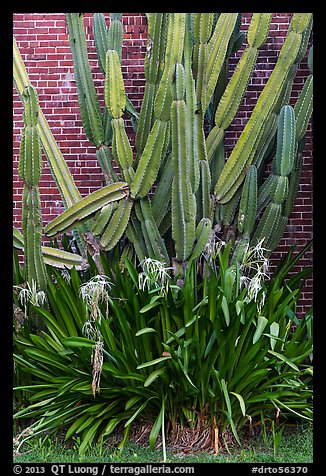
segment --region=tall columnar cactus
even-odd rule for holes
[[[174,98],[171,108],[171,131],[172,153],[172,163],[174,175],[172,187],[172,236],[175,242],[176,256],[179,261],[185,261],[191,253],[195,237],[195,232],[196,202],[190,178],[190,173],[191,169],[187,147],[188,142],[187,135],[191,130],[187,129],[187,106],[184,100],[185,92],[185,74],[183,66],[178,63],[176,65],[174,87]]]
[[[283,223],[282,214],[282,209],[288,195],[289,187],[289,182],[288,177],[292,170],[294,165],[296,142],[296,127],[294,109],[290,106],[283,106],[280,114],[277,135],[277,147],[272,166],[272,177],[271,186],[269,192],[269,202],[265,209],[257,228],[252,238],[254,242],[259,241],[264,238],[264,244],[268,249],[272,249],[279,230]]]
[[[37,93],[33,87],[27,86],[23,91],[22,95],[24,106],[24,127],[21,140],[19,165],[18,170],[20,178],[24,181],[22,219],[22,224],[24,240],[25,259],[27,271],[27,279],[31,286],[34,281],[37,289],[45,292],[47,285],[47,277],[41,249],[42,235],[42,222],[41,205],[38,184],[41,176],[42,170],[41,143],[38,132],[37,127],[39,112],[39,106]]]
[[[70,46],[74,61],[74,66],[75,78],[77,86],[79,105],[80,112],[85,132],[90,141],[98,147],[104,142],[104,131],[102,115],[92,76],[87,54],[86,41],[83,19],[83,14],[67,13],[66,16],[69,34]]]
[[[184,264],[197,258],[207,244],[216,234],[226,239],[231,238],[235,246],[234,260],[240,259],[246,246],[262,239],[271,250],[278,244],[292,210],[299,183],[305,132],[312,112],[312,70],[293,109],[288,104],[296,71],[306,52],[312,26],[312,15],[308,13],[294,14],[275,66],[229,158],[225,159],[224,134],[236,115],[246,91],[261,47],[267,39],[271,20],[271,13],[253,13],[248,30],[246,44],[232,77],[227,82],[228,60],[243,43],[245,35],[241,30],[241,13],[147,13],[148,35],[144,69],[146,83],[142,107],[138,115],[126,95],[121,67],[123,30],[121,14],[110,14],[110,25],[107,29],[104,14],[93,14],[94,39],[100,68],[104,76],[104,112],[100,110],[90,69],[82,14],[66,14],[81,113],[86,134],[96,147],[96,153],[106,181],[106,187],[81,199],[77,192],[66,204],[66,211],[46,226],[45,230],[49,237],[82,225],[85,219],[101,250],[109,250],[118,245],[125,236],[140,261],[149,256],[175,265],[176,273],[185,268]],[[51,170],[67,198],[70,180],[63,177],[53,154]],[[129,141],[125,124],[125,112],[137,124],[135,146]],[[15,75],[17,85],[21,80],[21,65],[16,61]],[[273,157],[271,173],[265,178],[265,165]]]

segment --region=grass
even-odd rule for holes
[[[285,431],[276,449],[274,444],[275,440],[271,432],[264,435],[253,437],[245,442],[242,449],[238,448],[229,449],[229,452],[222,452],[217,455],[210,453],[177,453],[168,449],[166,463],[271,463],[313,463],[313,432],[311,427],[303,426],[294,431]],[[24,443],[20,448],[21,455],[13,457],[14,463],[136,463],[163,463],[162,453],[160,449],[152,451],[147,447],[141,446],[133,442],[129,442],[122,451],[113,446],[94,447],[81,457],[78,453],[78,444],[66,446],[58,439],[53,439],[48,435],[42,438],[36,438]]]

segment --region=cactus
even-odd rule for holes
[[[216,109],[215,116],[215,125],[207,138],[208,159],[210,160],[213,154],[224,135],[224,131],[231,123],[239,107],[241,101],[246,90],[254,67],[258,56],[258,50],[266,40],[271,19],[271,14],[266,14],[253,14],[248,31],[248,47],[244,52],[240,59],[235,71],[232,77],[226,87]]]
[[[74,182],[71,174],[57,144],[54,139],[47,122],[41,109],[39,108],[38,120],[36,125],[39,136],[41,140],[43,149],[46,155],[51,171],[59,190],[65,207],[70,206],[78,201],[81,197],[81,196]],[[16,89],[21,99],[23,94],[24,88],[31,84],[27,75],[26,70],[18,49],[15,38],[13,40],[13,76]]]
[[[47,285],[47,276],[41,249],[42,235],[42,222],[41,205],[38,184],[42,171],[41,144],[37,129],[39,110],[38,96],[35,90],[32,86],[28,86],[23,89],[22,96],[24,107],[24,115],[23,113],[24,126],[20,148],[20,156],[18,170],[20,178],[24,181],[23,196],[22,223],[24,242],[25,257],[27,272],[27,280],[31,286],[34,281],[38,290],[46,291]]]
[[[120,201],[118,206],[114,212],[113,215],[101,237],[100,244],[104,250],[110,250],[118,243],[124,232],[128,224],[131,211],[133,203],[127,199]]]
[[[278,241],[280,230],[284,228],[287,222],[282,212],[286,200],[289,192],[289,181],[288,177],[291,173],[294,165],[295,156],[297,144],[296,135],[296,125],[294,109],[290,105],[286,105],[281,108],[278,126],[276,151],[272,165],[272,185],[269,189],[269,202],[265,210],[254,234],[252,238],[253,242],[258,242],[264,239],[264,244],[269,250],[273,249]]]
[[[134,179],[131,188],[131,196],[142,198],[147,195],[156,180],[162,160],[165,155],[169,139],[169,127],[170,111],[172,100],[171,84],[174,66],[176,62],[180,62],[182,58],[185,30],[185,14],[169,14],[166,51],[165,52],[165,64],[163,73],[158,87],[153,106],[154,116],[154,123],[146,141],[143,151],[136,169]]]
[[[174,175],[172,186],[172,236],[175,242],[177,260],[181,261],[185,261],[191,253],[195,237],[195,197],[191,185],[190,174],[190,170],[187,147],[188,143],[187,134],[187,108],[184,98],[185,92],[185,74],[182,65],[177,64],[175,74],[175,84],[174,93],[175,97],[172,103],[171,110],[171,130],[172,152],[172,163]]]
[[[62,250],[56,248],[45,246],[41,246],[41,250],[43,258],[45,264],[53,266],[62,269],[76,267],[77,270],[81,270],[87,268],[86,261],[82,256]],[[13,247],[20,250],[24,250],[24,236],[17,228],[13,227]]]
[[[60,215],[46,225],[45,230],[46,235],[50,237],[63,232],[73,227],[76,222],[79,222],[90,216],[111,202],[120,200],[128,195],[128,184],[125,182],[118,182],[111,185],[106,186],[94,192],[83,198],[77,203],[66,210]]]
[[[238,215],[238,231],[244,235],[247,239],[251,234],[254,226],[257,213],[257,169],[253,164],[249,169],[245,179],[241,197]]]
[[[83,14],[66,13],[81,115],[86,135],[94,146],[107,185],[82,199],[40,113],[36,128],[50,164],[51,171],[60,189],[66,210],[45,227],[45,234],[50,237],[73,228],[82,229],[85,222],[100,250],[109,251],[121,243],[133,250],[139,261],[149,257],[163,261],[182,274],[187,262],[199,257],[211,235],[216,233],[223,238],[232,237],[234,248],[233,262],[240,260],[249,245],[263,239],[270,250],[274,249],[282,235],[292,210],[299,184],[305,133],[312,111],[312,48],[308,61],[311,72],[294,107],[288,105],[296,71],[306,52],[312,26],[312,14],[295,13],[275,66],[229,158],[225,161],[224,134],[236,115],[246,91],[261,47],[267,39],[271,18],[271,13],[254,13],[247,32],[247,44],[229,81],[228,76],[228,59],[241,46],[245,35],[240,31],[241,13],[147,13],[148,35],[144,69],[146,83],[139,115],[126,95],[121,67],[123,30],[120,14],[110,14],[110,25],[107,29],[104,14],[96,13],[93,17],[94,39],[99,65],[104,75],[104,112],[100,108],[88,60]],[[35,157],[39,146],[30,134],[22,137],[20,173],[37,183],[40,173],[39,164],[30,162],[24,149],[33,145]],[[15,82],[20,95],[29,81],[16,51],[14,65]],[[124,121],[127,112],[136,130],[134,148],[128,137]],[[265,179],[266,164],[272,158],[272,170]],[[68,262],[70,258],[61,256],[57,263]],[[16,233],[15,246],[23,246]],[[32,119],[31,112],[27,109],[24,116]],[[76,266],[82,266],[81,258],[76,258]],[[26,202],[31,200],[24,191]]]
[[[98,147],[104,142],[104,130],[101,110],[93,81],[90,67],[87,55],[86,39],[82,13],[67,13],[66,16],[70,42],[70,46],[74,61],[74,68],[77,87],[80,112],[85,132],[89,140]]]
[[[304,26],[308,27],[311,14],[305,14],[300,27],[299,31],[290,30],[281,49],[279,57],[274,69],[262,92],[259,97],[256,105],[240,137],[223,169],[215,188],[216,199],[221,203],[225,203],[230,199],[242,182],[245,176],[245,168],[250,165],[254,158],[255,153],[266,122],[282,98],[283,86],[285,85],[301,46],[303,29]],[[296,23],[297,16],[303,17],[301,14],[294,15],[292,23]],[[260,120],[264,116],[264,121]]]
[[[146,81],[144,95],[141,108],[139,120],[139,126],[136,133],[136,146],[139,157],[143,151],[149,133],[153,125],[154,119],[154,102],[159,82],[163,72],[165,49],[165,40],[168,16],[164,13],[147,13],[148,27],[148,35],[147,46],[144,69],[145,77]]]
[[[212,223],[210,219],[206,218],[202,218],[198,224],[196,230],[196,243],[192,251],[191,255],[189,259],[189,262],[193,261],[198,258],[201,252],[202,252],[208,241],[210,236]]]

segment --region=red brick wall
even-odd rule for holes
[[[36,87],[39,97],[40,105],[82,196],[86,195],[102,186],[103,182],[101,171],[96,160],[95,147],[88,141],[83,129],[79,114],[77,95],[74,79],[72,57],[69,46],[64,13],[15,13],[13,17],[13,32],[32,84]],[[261,49],[249,87],[241,107],[232,125],[226,134],[226,154],[229,155],[255,104],[258,96],[266,82],[274,66],[285,37],[292,13],[274,13],[268,39]],[[124,13],[122,18],[124,30],[122,69],[127,93],[134,105],[139,111],[144,89],[143,63],[146,49],[147,23],[145,15],[141,13]],[[304,158],[303,172],[296,204],[283,238],[278,248],[273,254],[274,262],[295,242],[300,249],[312,236],[312,132],[310,123],[308,130]],[[13,151],[14,181],[13,208],[14,226],[21,228],[21,205],[22,183],[17,174],[18,157],[22,126],[22,105],[14,89],[13,114]],[[62,201],[51,175],[46,159],[44,158],[43,173],[39,184],[42,201],[42,211],[44,225],[63,211]],[[99,97],[103,97],[103,76],[98,66],[92,33],[91,21],[92,13],[84,15],[90,62]],[[294,83],[291,103],[293,104],[309,72],[305,57],[298,70]],[[300,312],[312,304],[312,279],[308,279],[301,301]],[[300,262],[297,270],[312,264],[312,250]],[[242,29],[246,31],[252,14],[244,12]],[[230,75],[234,69],[242,50],[230,62]],[[108,23],[110,17],[105,13]]]

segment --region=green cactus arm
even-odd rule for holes
[[[47,287],[47,276],[44,262],[41,250],[42,234],[42,215],[40,197],[38,185],[42,169],[42,163],[40,142],[37,130],[37,126],[39,113],[39,106],[38,97],[36,91],[32,86],[28,85],[22,90],[22,97],[24,108],[23,121],[24,119],[24,126],[20,150],[19,167],[20,176],[24,182],[22,210],[22,226],[24,241],[24,251],[27,274],[27,279],[30,284],[36,283],[37,289],[45,291]]]
[[[118,53],[114,50],[108,50],[106,56],[106,68],[105,91],[105,100],[106,106],[112,118],[111,125],[113,134],[112,141],[112,152],[114,157],[122,172],[124,179],[131,183],[133,176],[133,171],[132,167],[133,161],[133,155],[130,143],[127,136],[123,118],[121,117],[126,107],[126,97],[120,63]]]
[[[292,212],[299,187],[303,161],[302,152],[298,152],[295,158],[294,165],[289,177],[289,188],[288,192],[287,197],[284,204],[283,215],[288,218],[289,218]]]
[[[146,142],[137,166],[131,189],[131,193],[132,197],[144,197],[153,185],[158,173],[163,158],[164,158],[168,144],[169,136],[169,129],[170,109],[172,98],[171,84],[174,65],[182,59],[185,31],[185,14],[169,14],[168,20],[167,43],[165,53],[165,62],[164,69],[155,98],[154,105],[154,114],[155,120]]]
[[[150,201],[147,197],[141,199],[137,204],[135,201],[135,209],[137,217],[140,220],[142,232],[146,246],[147,251],[146,255],[151,258],[163,261],[168,264],[169,262],[169,258],[164,241],[161,236],[152,214],[151,205]]]
[[[139,121],[136,134],[136,144],[137,156],[140,157],[143,151],[150,132],[153,126],[155,120],[154,111],[154,102],[157,89],[157,83],[150,83],[146,82],[144,94],[142,102]]]
[[[207,56],[206,87],[205,95],[202,99],[203,103],[203,111],[205,111],[210,101],[225,60],[231,38],[239,14],[231,13],[221,13],[219,17],[213,34],[208,44]]]
[[[164,63],[165,47],[165,37],[167,25],[167,13],[147,13],[148,25],[148,34],[144,68],[146,81],[145,88],[136,135],[136,144],[137,154],[140,156],[143,151],[147,138],[155,120],[154,111],[154,102]]]
[[[210,161],[211,183],[211,188],[210,192],[212,196],[214,192],[215,183],[216,184],[223,168],[225,163],[225,156],[224,139],[223,136],[220,142],[212,156]]]
[[[119,14],[110,13],[110,25],[108,31],[108,49],[117,51],[118,56],[121,63],[122,55],[123,33],[123,28],[121,19],[122,15],[121,13]]]
[[[258,172],[258,177],[263,173],[265,162],[269,159],[273,152],[275,146],[276,140],[276,135],[278,124],[278,114],[272,113],[265,126],[261,138],[257,147],[256,154],[254,161]]]
[[[195,116],[196,115],[197,105],[195,82],[192,72],[192,57],[193,47],[190,28],[190,18],[187,14],[186,23],[185,43],[184,52],[185,89],[185,101],[187,105],[187,127],[189,132],[187,135],[187,145],[191,186],[194,193],[198,190],[199,182],[199,166],[198,134],[197,127],[199,126]]]
[[[295,116],[296,122],[296,137],[299,142],[305,135],[309,121],[311,117],[313,109],[313,76],[309,75],[300,94],[294,107]]]
[[[219,207],[220,207],[219,216],[223,226],[226,227],[230,226],[233,222],[236,216],[242,192],[241,187],[239,187],[235,194],[233,196],[228,202],[224,204],[220,204]]]
[[[194,18],[193,31],[194,37],[196,42],[201,43],[207,43],[211,37],[214,18],[214,13],[194,13]]]
[[[47,285],[47,275],[41,249],[42,237],[42,221],[41,206],[38,186],[35,185],[31,186],[24,184],[23,193],[22,224],[24,239],[24,254],[27,271],[27,278],[29,283],[31,284],[35,282],[38,290],[46,291]]]
[[[171,82],[171,84],[173,100],[181,101],[185,99],[185,87],[186,89],[185,80],[185,72],[184,67],[181,63],[176,63],[174,67],[173,79]]]
[[[79,221],[83,220],[103,207],[112,201],[116,201],[128,196],[128,184],[125,182],[117,182],[117,183],[106,186],[89,194],[89,195],[83,198],[78,202],[67,209],[63,213],[47,224],[44,230],[47,236],[51,237],[61,232],[63,232],[73,227]]]
[[[158,228],[160,235],[163,237],[171,227],[172,225],[172,218],[171,201],[170,201],[166,210],[166,212]]]
[[[77,202],[81,197],[70,172],[58,146],[52,134],[47,122],[41,109],[39,109],[37,128],[45,154],[49,164],[51,172],[59,190],[65,207],[68,207]],[[16,43],[15,37],[13,40],[13,64],[14,82],[18,93],[21,99],[23,91],[26,86],[30,85],[30,81],[27,74],[26,70]]]
[[[312,14],[304,13],[294,13],[290,24],[290,29],[298,33],[303,33],[308,29],[312,16]]]
[[[41,142],[36,126],[31,126],[25,125],[25,126],[22,132],[22,137],[20,145],[20,158],[18,166],[18,171],[20,178],[30,185],[37,185],[40,179],[42,171]]]
[[[105,102],[110,114],[112,118],[117,119],[121,117],[125,109],[126,105],[126,96],[125,92],[121,67],[119,59],[118,54],[115,50],[108,50],[106,56],[106,70],[105,93]]]
[[[274,181],[275,179],[275,183],[271,194],[271,199],[274,203],[278,204],[282,204],[285,201],[288,194],[289,188],[289,181],[288,176],[278,175],[276,175]]]
[[[189,265],[193,260],[197,259],[204,249],[209,239],[212,226],[212,221],[208,218],[202,218],[198,224],[196,230],[196,242],[191,253],[191,255],[189,259]]]
[[[252,232],[255,223],[257,212],[257,170],[255,165],[251,165],[248,170],[246,177],[244,181],[240,203],[238,215],[238,231],[244,234],[245,237],[249,237]]]
[[[170,205],[172,189],[172,183],[174,174],[173,169],[171,162],[171,155],[170,153],[162,170],[162,174],[155,190],[151,201],[152,205],[152,210],[154,219],[159,227],[167,212]]]
[[[110,150],[108,146],[104,145],[103,144],[96,152],[97,158],[103,173],[106,184],[108,185],[115,182],[119,181],[118,175],[117,174],[114,169],[112,164],[113,158]]]
[[[111,218],[104,231],[100,239],[100,245],[106,250],[111,250],[119,241],[123,235],[125,231],[129,221],[131,211],[133,204],[133,202],[127,199],[122,199],[119,203]]]
[[[163,158],[166,152],[167,144],[167,139],[169,135],[169,131],[168,122],[156,119],[147,140],[145,147],[141,156],[130,187],[131,191],[132,198],[145,197],[153,185],[155,181]]]
[[[270,252],[274,250],[276,248],[282,237],[288,222],[288,218],[283,216],[282,216],[277,220],[275,228],[273,231],[273,235],[270,239],[268,245]]]
[[[103,13],[94,13],[92,21],[93,28],[94,40],[98,58],[99,65],[101,69],[103,74],[105,74],[106,52],[109,48],[108,47],[108,32],[105,19]]]
[[[186,14],[182,13],[169,13],[168,25],[164,65],[164,69],[158,88],[154,104],[154,108],[155,118],[164,121],[168,121],[170,117],[170,110],[172,99],[171,82],[175,63],[181,63],[183,54],[185,33]]]
[[[313,23],[311,14],[293,14],[291,22],[289,26],[289,31],[297,31],[296,24],[302,15],[304,29],[301,34],[301,43],[297,54],[281,89],[281,92],[278,99],[275,104],[274,111],[272,114],[277,116],[282,106],[287,105],[290,101],[293,83],[298,67],[304,56],[308,45]],[[264,127],[264,132],[258,144],[256,156],[254,160],[257,166],[257,169],[261,168],[258,162],[262,165],[266,158],[268,158],[269,150],[273,143],[274,125],[271,125],[270,121],[268,121]],[[269,145],[265,140],[265,136],[268,137],[267,141],[271,141]],[[296,26],[293,28],[293,24]]]
[[[313,75],[313,44],[310,48],[307,61],[309,69],[312,75]]]
[[[23,235],[17,228],[13,226],[13,247],[17,249],[23,250],[24,248],[24,239]]]
[[[22,93],[22,98],[24,106],[24,112],[23,117],[24,125],[20,147],[20,156],[18,168],[18,172],[21,179],[28,185],[37,185],[40,179],[42,170],[41,143],[37,128],[39,109],[38,97],[36,91],[32,86],[28,85],[24,89]]]
[[[216,110],[217,106],[223,94],[228,82],[229,78],[229,58],[235,54],[241,48],[243,43],[246,36],[245,33],[240,31],[242,20],[242,14],[238,12],[237,18],[229,43],[224,61],[221,68],[211,100],[208,107],[206,111],[206,116],[209,122],[211,130],[213,123],[214,117]],[[215,30],[215,26],[213,26],[213,31]]]
[[[91,230],[93,234],[93,235],[98,236],[102,234],[111,217],[117,206],[117,202],[111,202],[100,209],[95,215]]]
[[[228,83],[219,103],[216,110],[215,117],[215,124],[224,129],[224,130],[228,128],[238,110],[244,94],[247,89],[254,66],[255,66],[258,55],[258,49],[249,46],[244,52],[240,59],[232,76]]]
[[[172,152],[172,164],[174,172],[174,176],[172,186],[172,236],[175,242],[176,253],[178,261],[183,261],[188,257],[192,250],[195,237],[195,197],[192,191],[189,175],[189,171],[187,151],[186,121],[187,111],[186,106],[184,101],[173,101],[171,108],[171,130]]]
[[[84,270],[88,265],[87,261],[81,256],[74,253],[69,252],[55,248],[46,246],[42,246],[41,249],[43,257],[45,264],[58,268],[63,269],[70,269],[74,267],[78,270]]]
[[[168,14],[164,13],[147,13],[148,30],[146,54],[145,59],[144,69],[146,81],[147,81],[151,84],[158,84],[158,82],[161,78],[164,68],[165,51],[168,22]]]
[[[272,173],[269,178],[265,183],[267,184],[262,191],[260,195],[265,203],[269,200],[262,217],[262,225],[257,225],[256,235],[265,238],[265,244],[271,252],[277,245],[285,229],[288,219],[287,212],[292,210],[293,202],[293,193],[297,191],[293,178],[292,172],[295,165],[295,157],[297,146],[295,113],[293,108],[288,105],[284,105],[281,110],[278,122],[276,153],[272,165]],[[274,218],[275,223],[271,223]],[[272,226],[270,230],[267,227]]]
[[[133,154],[130,143],[125,129],[124,120],[121,118],[111,120],[113,133],[112,144],[112,150],[113,156],[116,162],[119,166],[125,180],[131,185],[134,173],[132,168],[133,158]]]
[[[132,212],[130,218],[130,219],[126,229],[126,235],[128,239],[133,246],[137,257],[139,262],[142,262],[146,257],[146,247],[144,239],[142,235],[141,226],[142,225],[138,224],[139,228],[136,228],[134,224],[134,220],[132,217]]]
[[[206,139],[207,159],[209,161],[211,161],[213,156],[214,156],[214,153],[220,145],[224,138],[224,129],[223,129],[217,125],[215,125],[211,130],[208,135]]]
[[[276,154],[274,159],[275,163],[275,169],[278,175],[287,176],[291,171],[293,166],[296,146],[296,125],[294,109],[288,105],[282,107],[279,117],[277,136],[277,143]]]
[[[75,76],[77,88],[80,113],[87,138],[98,147],[104,142],[104,130],[100,106],[93,81],[87,53],[87,46],[83,18],[83,14],[79,13],[66,13],[66,17],[68,29],[70,46],[73,58]]]
[[[206,92],[207,86],[207,64],[208,42],[211,33],[213,22],[213,13],[194,13],[193,33],[195,42],[193,52],[193,70],[196,83],[196,90],[197,102],[203,115],[205,111]]]
[[[251,21],[248,30],[248,34],[247,36],[248,40],[248,44],[252,47],[257,49],[261,47],[265,42],[268,36],[269,29],[272,16],[270,13],[253,13]]]
[[[258,191],[257,206],[257,215],[260,215],[262,211],[267,205],[271,200],[274,188],[275,188],[276,181],[276,177],[277,176],[272,173],[268,175],[268,177],[264,181],[260,187]]]
[[[270,202],[265,209],[253,235],[251,242],[255,245],[263,239],[264,239],[263,244],[264,247],[271,251],[271,245],[275,237],[275,234],[278,229],[280,220],[282,219],[282,205]]]
[[[211,181],[211,177],[209,165],[207,160],[199,160],[200,177],[200,181],[199,186],[196,197],[197,203],[197,220],[201,220],[203,218],[210,218],[211,214],[211,201],[210,197]]]
[[[118,56],[120,63],[122,58],[123,28],[121,18],[122,14],[114,14],[110,13],[111,22],[109,28],[107,28],[105,18],[102,13],[94,13],[93,18],[93,26],[94,38],[99,64],[100,67],[104,75],[106,75],[106,54],[108,50],[113,50],[117,51]],[[136,130],[139,118],[139,114],[127,96],[126,97],[125,111],[130,117],[134,130]],[[104,115],[104,127],[105,131],[104,136],[104,144],[109,145],[111,141],[110,126],[111,117],[107,108],[105,108]]]

